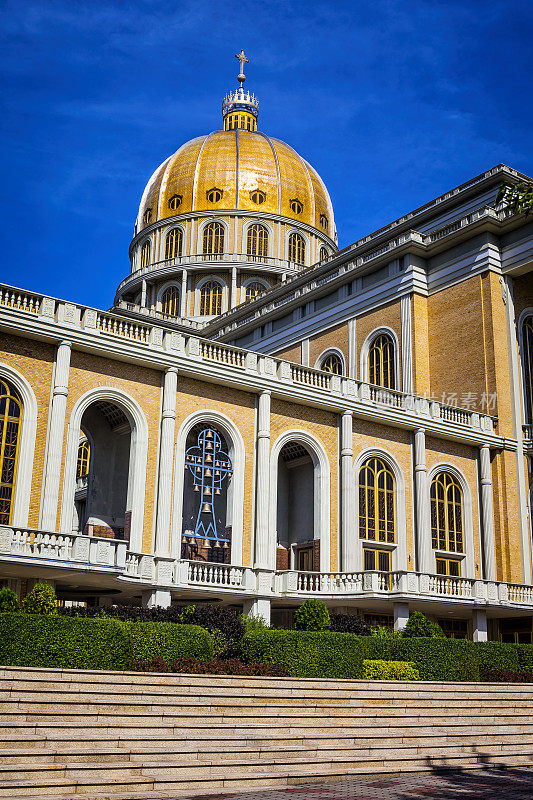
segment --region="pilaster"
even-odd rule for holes
[[[48,438],[46,446],[46,460],[43,475],[42,501],[39,526],[43,530],[56,531],[61,467],[69,378],[71,351],[71,343],[67,341],[62,341],[57,348],[53,381]]]
[[[160,440],[157,505],[155,545],[155,554],[162,556],[168,556],[170,551],[170,532],[174,436],[176,413],[177,379],[177,369],[169,368],[165,373],[164,380],[163,397],[160,426]]]

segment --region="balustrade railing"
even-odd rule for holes
[[[106,333],[142,342],[148,342],[150,337],[150,328],[118,317],[99,312],[97,316],[97,328]]]
[[[42,297],[14,289],[6,288],[0,288],[0,305],[19,310],[33,314],[38,314],[42,300]]]
[[[122,541],[93,537],[75,533],[54,533],[22,528],[3,526],[0,529],[0,556],[29,557],[37,559],[59,561],[71,565],[75,562],[79,562],[112,567],[124,569],[127,543]]]
[[[197,583],[210,586],[216,586],[237,588],[241,588],[243,584],[244,574],[244,568],[222,564],[189,561],[187,577],[189,583]]]
[[[202,357],[215,361],[221,362],[235,367],[244,368],[245,364],[245,351],[234,348],[224,345],[215,343],[205,340],[200,340],[200,353]]]
[[[294,364],[291,363],[291,377],[293,381],[315,387],[321,389],[329,389],[331,382],[331,373],[324,372],[310,368]]]

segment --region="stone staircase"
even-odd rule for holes
[[[533,685],[519,684],[412,683],[97,672],[0,667],[0,798],[44,798],[48,800],[166,798],[337,780],[372,774],[421,771],[444,766],[472,768],[483,766],[533,767]]]

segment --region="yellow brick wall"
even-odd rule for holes
[[[325,350],[331,348],[335,348],[341,351],[344,356],[346,367],[346,375],[348,369],[349,347],[349,341],[348,324],[344,323],[336,326],[310,338],[309,345],[309,366],[314,367],[319,355]]]
[[[23,375],[30,384],[36,396],[38,413],[33,471],[32,478],[28,527],[37,529],[39,513],[49,407],[53,366],[55,355],[55,347],[48,344],[2,333],[0,340],[0,361],[10,366]]]
[[[275,357],[280,359],[289,361],[294,363],[301,364],[301,345],[299,344],[292,347],[275,353]]]
[[[497,578],[504,581],[522,581],[521,550],[519,534],[519,524],[516,457],[515,453],[503,451],[493,455],[492,466],[494,521],[495,553],[497,569]]]
[[[412,330],[413,368],[413,385],[415,394],[421,396],[429,396],[431,390],[430,363],[428,305],[428,298],[418,294],[413,294],[411,298]]]

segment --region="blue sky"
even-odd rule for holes
[[[144,2],[100,2],[4,0],[0,59],[3,79],[2,151],[3,282],[105,308],[112,303],[115,286],[129,270],[128,246],[141,193],[152,171],[184,141],[220,127],[220,103],[225,92],[236,85],[237,62],[233,55],[243,47],[250,58],[247,86],[260,97],[260,129],[291,144],[319,170],[332,196],[341,247],[346,245],[501,161],[533,175],[531,79],[532,72],[533,5],[526,1],[352,0],[292,2],[288,0]]]

